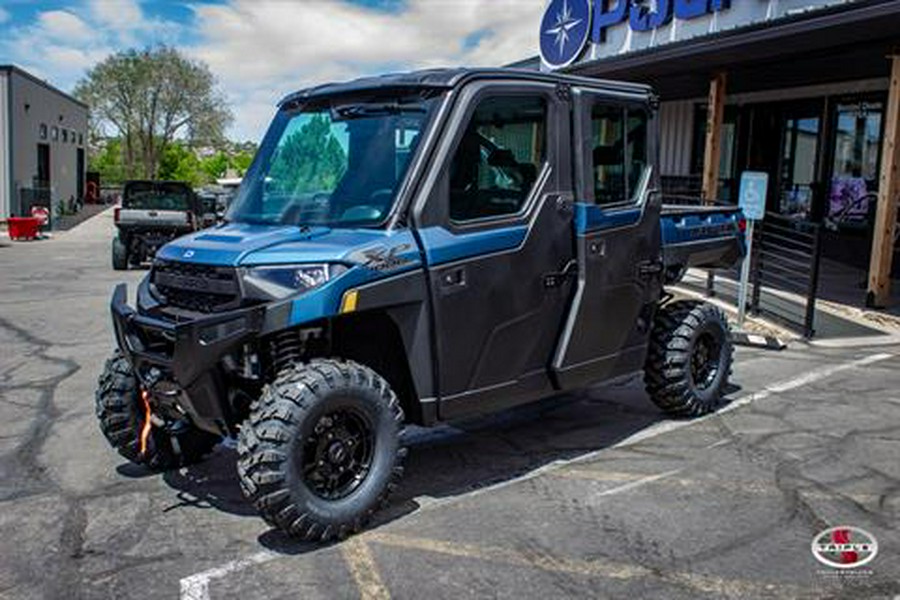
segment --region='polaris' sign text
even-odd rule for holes
[[[638,32],[649,31],[663,27],[675,19],[690,20],[730,8],[731,0],[658,0],[654,3],[643,0],[550,0],[541,23],[539,51],[544,64],[553,69],[568,66],[578,58],[589,39],[596,45],[606,41],[607,29],[627,21],[632,30]]]

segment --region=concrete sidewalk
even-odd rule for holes
[[[900,333],[900,321],[896,324],[867,319],[864,311],[823,301],[817,301],[814,316],[815,340],[888,336]],[[780,315],[794,323],[803,323],[805,316],[805,298],[789,292],[763,287],[760,296],[760,307],[764,311],[760,321],[782,330],[787,337],[800,337],[794,326],[787,325],[771,314]],[[732,308],[736,312],[739,282],[717,273],[716,280],[716,298]],[[707,277],[706,271],[691,269],[679,285],[696,293],[705,294]]]

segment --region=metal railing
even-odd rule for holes
[[[821,252],[822,228],[820,224],[792,220],[776,214],[768,213],[759,228],[760,234],[756,244],[755,263],[751,263],[752,296],[749,309],[755,314],[766,314],[800,330],[805,338],[812,338],[815,332],[815,306],[818,288]],[[794,293],[804,299],[802,321],[794,311],[781,310],[770,304],[762,304],[760,299],[762,286]]]
[[[821,225],[789,219],[775,213],[767,213],[764,220],[756,224],[750,270],[748,310],[751,314],[769,317],[809,339],[815,335],[815,307],[818,289],[823,230]],[[702,291],[708,296],[727,296],[737,298],[741,266],[739,262],[730,269],[709,271]]]

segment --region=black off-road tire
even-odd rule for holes
[[[138,382],[128,362],[117,349],[112,357],[108,359],[101,375],[95,397],[96,413],[102,433],[113,448],[122,456],[133,463],[142,464],[156,471],[169,470],[197,462],[210,452],[221,438],[187,424],[177,434],[155,427],[151,430],[146,452],[141,455],[139,437],[145,418]]]
[[[243,492],[269,524],[297,538],[312,541],[340,539],[360,530],[377,510],[386,504],[388,495],[396,488],[402,475],[406,450],[401,444],[404,417],[398,398],[385,380],[372,369],[353,362],[333,359],[314,359],[307,363],[285,367],[251,406],[251,414],[241,428],[238,444],[238,473]],[[323,440],[322,425],[329,426],[356,419],[371,431],[368,466],[345,495],[327,498],[316,487],[316,461],[324,444],[335,444]],[[348,451],[352,457],[348,471],[365,462],[356,453],[360,445],[353,444]]]
[[[712,304],[696,301],[681,300],[670,303],[661,308],[655,317],[645,369],[645,383],[647,392],[654,403],[665,412],[676,416],[695,417],[711,412],[718,406],[727,387],[732,365],[733,347],[728,322],[722,310]]]
[[[127,270],[129,263],[128,248],[118,237],[113,237],[111,254],[112,258],[112,266],[114,270]]]

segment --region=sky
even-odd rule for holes
[[[0,64],[13,63],[68,93],[91,66],[115,51],[166,44],[208,64],[231,105],[235,120],[228,133],[233,141],[259,140],[273,113],[275,103],[287,93],[315,84],[373,74],[426,67],[499,65],[537,55],[538,27],[546,0],[198,0],[186,2],[171,0],[0,0]]]

